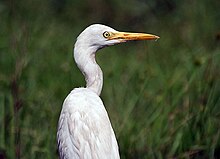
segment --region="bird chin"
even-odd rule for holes
[[[120,43],[124,43],[128,41],[124,39],[119,39]]]
[[[112,43],[109,44],[112,45],[123,43],[127,41],[124,39],[116,39],[118,40],[113,40]]]

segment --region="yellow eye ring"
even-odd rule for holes
[[[106,38],[110,37],[111,34],[107,31],[106,30],[103,34],[103,37]]]

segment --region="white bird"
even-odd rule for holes
[[[129,33],[117,31],[107,26],[99,24],[93,24],[85,29],[78,37],[74,49],[74,58],[77,65],[85,77],[86,83],[86,88],[76,88],[71,91],[64,101],[58,124],[57,138],[59,155],[61,159],[120,159],[117,141],[106,110],[100,97],[99,96],[101,92],[103,83],[103,74],[101,69],[95,59],[96,51],[104,47],[132,40],[145,40],[158,39],[159,37],[154,35],[141,33]]]

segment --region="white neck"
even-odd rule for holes
[[[98,95],[102,94],[101,93],[103,82],[103,74],[101,69],[97,63],[96,64],[95,55],[97,48],[93,47],[88,47],[80,45],[76,43],[75,45],[74,52],[74,58],[77,65],[83,74],[85,78],[86,82],[86,88],[87,88],[93,91]]]

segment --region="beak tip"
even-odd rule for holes
[[[155,35],[155,41],[157,41],[160,37]]]

